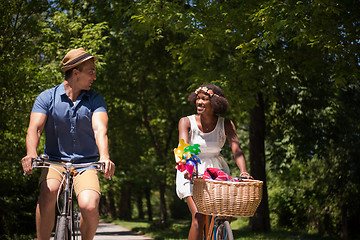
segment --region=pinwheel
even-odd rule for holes
[[[177,148],[174,149],[175,161],[179,164],[175,167],[180,171],[182,172],[187,171],[191,177],[195,166],[197,169],[197,164],[201,163],[200,159],[196,156],[201,152],[199,148],[199,144],[188,145],[190,144],[185,143],[184,139],[180,139],[179,143]]]

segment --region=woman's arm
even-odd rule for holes
[[[242,150],[241,150],[239,141],[237,136],[235,127],[232,121],[227,119],[226,119],[224,123],[226,137],[231,147],[236,163],[239,168],[241,172],[240,176],[248,177],[252,178],[247,172],[245,158]]]
[[[190,121],[188,117],[184,117],[179,120],[178,130],[179,128],[179,140],[182,139],[184,139],[185,143],[189,143],[189,137],[190,125]]]
[[[179,128],[179,142],[182,138],[185,142],[185,143],[189,143],[189,131],[191,126],[190,125],[190,119],[189,121],[188,117],[184,117],[179,120],[178,130]],[[189,180],[190,180],[191,177],[189,173],[186,171],[184,175],[185,178]]]

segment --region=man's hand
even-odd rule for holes
[[[23,157],[21,161],[22,162],[22,166],[24,171],[24,175],[27,174],[32,174],[32,159],[37,158],[37,156],[32,156],[26,155],[28,156]]]
[[[104,169],[104,177],[110,179],[111,179],[111,178],[114,174],[115,168],[115,164],[109,159],[100,159],[99,162],[103,162],[105,164]]]

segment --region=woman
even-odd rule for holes
[[[232,121],[223,118],[217,115],[225,113],[229,105],[221,88],[212,84],[206,84],[200,86],[196,91],[190,94],[188,98],[189,102],[196,106],[197,114],[181,118],[179,122],[179,140],[184,139],[186,143],[193,144],[199,144],[201,152],[198,156],[202,163],[198,166],[199,174],[203,174],[207,167],[218,168],[229,174],[230,172],[228,165],[220,152],[227,138],[230,145],[237,164],[241,172],[240,176],[243,177],[253,178],[247,173],[244,155],[240,147],[239,141],[237,137],[235,127]],[[192,215],[192,222],[188,237],[188,239],[202,239],[205,216],[197,212],[197,208],[192,197],[192,185],[188,177],[181,172],[177,170],[176,187],[176,192],[180,199],[185,198]]]

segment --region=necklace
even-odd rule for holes
[[[213,121],[208,122],[204,123],[204,120],[203,122],[201,118],[200,117],[199,122],[201,124],[198,124],[202,127],[203,131],[208,132],[209,132],[209,129],[213,129],[215,128],[217,123],[217,118],[215,122]]]
[[[212,126],[213,124],[208,125],[210,126],[204,126],[203,124],[203,130],[204,128],[207,132],[208,130],[214,128]]]

